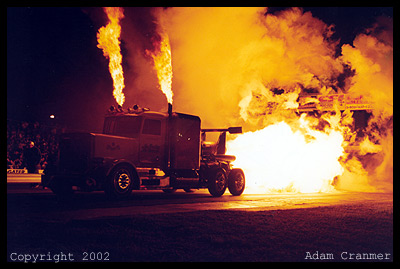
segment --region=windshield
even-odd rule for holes
[[[129,137],[135,138],[138,137],[140,130],[142,121],[142,117],[140,116],[116,116],[112,117],[108,117],[105,119],[103,131],[104,134],[108,134],[120,136]]]

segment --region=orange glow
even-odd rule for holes
[[[343,143],[344,139],[341,131],[333,128],[326,128],[322,131],[313,129],[310,121],[303,115],[295,122],[300,128],[295,129],[283,121],[273,124],[254,132],[248,132],[240,135],[235,139],[227,143],[228,154],[236,155],[237,158],[234,165],[243,169],[246,175],[247,186],[245,193],[283,191],[306,193],[315,192],[329,192],[335,190],[332,184],[335,177],[341,175],[344,171],[338,159],[344,154]]]
[[[114,89],[113,93],[114,97],[118,104],[122,106],[125,100],[125,97],[123,93],[124,86],[124,79],[122,67],[122,56],[120,50],[120,39],[121,29],[120,20],[124,18],[123,9],[118,7],[105,7],[104,10],[108,17],[109,21],[106,27],[101,27],[98,32],[97,37],[98,43],[97,47],[103,50],[103,55],[109,59],[109,70],[113,80],[113,85]]]
[[[174,76],[179,79],[174,87],[174,94],[180,96],[174,100],[176,107],[201,117],[203,128],[216,128],[224,126],[242,126],[246,132],[227,142],[228,153],[236,156],[235,167],[244,169],[246,177],[246,192],[284,191],[311,192],[338,190],[365,191],[392,191],[393,175],[393,19],[381,20],[357,36],[351,44],[341,44],[334,38],[335,28],[300,8],[289,8],[276,12],[269,12],[269,8],[245,7],[175,7],[160,10],[159,17],[174,46]],[[299,115],[292,111],[308,111],[313,115]]]
[[[154,67],[156,71],[160,86],[161,91],[164,93],[167,99],[168,103],[172,104],[173,100],[172,83],[172,67],[171,50],[169,40],[169,38],[167,34],[163,32],[161,35],[161,41],[159,44],[159,46],[154,53],[150,53],[154,61]]]

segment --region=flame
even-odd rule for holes
[[[154,67],[156,71],[160,86],[161,91],[164,93],[167,99],[168,103],[172,104],[173,100],[172,83],[172,64],[171,51],[169,39],[168,35],[164,31],[160,34],[161,36],[161,41],[158,48],[156,48],[156,52],[150,53],[154,61]]]
[[[238,159],[233,163],[236,167],[240,167],[245,171],[247,186],[245,192],[260,192],[285,191],[305,193],[316,192],[329,192],[334,190],[333,184],[334,178],[342,174],[344,170],[341,165],[340,158],[344,153],[343,144],[344,140],[342,130],[329,127],[321,131],[313,128],[312,120],[306,118],[306,113],[299,118],[290,124],[284,121],[273,124],[259,130],[242,134],[227,143],[227,154],[235,155]],[[299,128],[293,128],[296,124]]]
[[[124,86],[124,79],[122,67],[122,56],[120,50],[120,42],[121,26],[119,22],[124,16],[123,12],[123,8],[115,7],[104,7],[104,10],[108,17],[109,21],[108,25],[100,28],[97,34],[98,43],[97,47],[103,50],[103,55],[109,59],[109,70],[113,80],[113,95],[118,104],[122,106],[125,100],[125,97],[123,93]]]
[[[181,97],[174,102],[182,109],[202,117],[202,126],[209,128],[225,126],[241,125],[247,132],[227,143],[228,153],[236,156],[235,166],[245,170],[247,186],[245,192],[250,192],[250,187],[256,185],[263,189],[285,191],[329,191],[333,185],[337,190],[368,191],[393,191],[393,17],[379,18],[373,26],[359,34],[351,44],[341,44],[334,36],[335,28],[300,8],[289,8],[278,11],[254,7],[174,7],[160,10],[169,38],[180,45],[174,48],[174,76],[180,78],[173,92]],[[297,117],[291,110],[314,104],[318,107],[326,106],[314,98],[306,98],[301,105],[298,96],[312,93],[320,95],[348,95],[354,98],[361,96],[373,109],[367,108],[365,112],[355,114],[349,111],[325,113],[319,119],[307,116]],[[332,103],[341,103],[338,98]]]

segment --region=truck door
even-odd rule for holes
[[[139,157],[142,167],[159,167],[161,168],[164,162],[165,138],[166,122],[165,120],[157,119],[145,118],[143,124],[142,131],[140,137],[140,152]]]

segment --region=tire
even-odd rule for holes
[[[228,183],[228,188],[230,193],[235,196],[238,196],[242,194],[245,188],[245,180],[244,171],[243,173],[242,169],[239,169],[235,168],[237,169],[232,169],[230,173],[229,172]]]
[[[208,181],[208,189],[211,195],[215,197],[219,197],[223,195],[224,194],[227,187],[227,179],[226,174],[224,170],[220,168],[213,170],[210,174]]]
[[[109,175],[106,182],[105,191],[107,195],[113,198],[124,198],[130,195],[133,188],[135,178],[131,167],[127,165],[120,165],[113,169]]]

